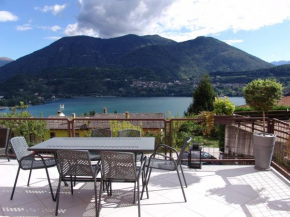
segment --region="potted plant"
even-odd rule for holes
[[[259,111],[263,113],[263,133],[254,133],[253,138],[253,142],[255,161],[255,168],[259,170],[269,170],[272,158],[276,137],[275,135],[266,133],[265,130],[265,113],[274,107],[279,102],[282,97],[283,92],[283,88],[282,84],[278,82],[274,79],[256,79],[251,82],[243,89],[246,102],[253,110]]]

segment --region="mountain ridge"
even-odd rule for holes
[[[274,65],[277,66],[290,64],[290,61],[282,60],[280,61],[274,61],[270,63]]]
[[[14,61],[14,60],[8,57],[0,57],[0,67],[5,65],[13,61]]]
[[[189,78],[193,76],[198,76],[204,73],[216,71],[241,71],[272,67],[272,65],[260,59],[216,39],[202,36],[195,39],[179,43],[169,39],[164,38],[158,35],[153,35],[139,36],[131,34],[115,38],[107,39],[96,38],[87,36],[82,36],[64,37],[46,47],[18,59],[0,68],[0,80],[5,79],[15,74],[39,74],[45,70],[51,68],[59,68],[63,67],[76,68],[82,68],[95,67],[99,68],[114,67],[121,69],[136,69],[136,74],[141,69],[152,71],[162,77],[167,76],[174,78]]]

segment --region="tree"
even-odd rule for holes
[[[13,118],[15,118],[15,120],[2,120],[0,121],[0,125],[4,126],[11,129],[14,136],[24,136],[27,141],[28,141],[29,145],[31,145],[38,142],[43,141],[45,132],[47,131],[46,122],[41,120],[17,120],[17,118],[29,118],[34,117],[26,110],[29,106],[20,101],[20,105],[11,108],[11,112],[9,113],[3,113],[0,117]],[[42,117],[42,113],[40,116]],[[17,110],[20,109],[20,111]]]
[[[185,115],[187,116],[193,114],[197,114],[201,112],[202,111],[212,111],[213,109],[213,102],[215,98],[215,94],[216,95],[213,89],[210,78],[208,74],[207,74],[203,76],[198,86],[194,92],[193,95],[193,101],[189,106],[186,113],[185,111]]]
[[[243,89],[246,102],[252,109],[263,112],[263,131],[265,136],[265,112],[269,111],[271,109],[278,104],[283,95],[283,88],[282,84],[278,82],[274,79],[266,79],[264,80],[260,79],[256,79],[251,82]]]

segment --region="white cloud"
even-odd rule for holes
[[[49,30],[55,32],[61,29],[61,27],[57,25],[53,25],[55,26],[37,26],[37,28],[45,30]]]
[[[227,40],[224,40],[224,42],[230,45],[238,43],[242,43],[244,41],[241,39],[231,39]]]
[[[80,10],[76,23],[68,25],[65,33],[69,35],[86,34],[96,35],[102,37],[113,37],[131,33],[142,35],[147,34],[158,34],[179,41],[191,39],[201,35],[217,34],[221,32],[229,30],[235,32],[242,30],[255,30],[267,26],[277,24],[290,19],[290,0],[251,0],[157,0],[128,0],[124,1],[116,0],[97,1],[93,0],[79,0]]]
[[[28,22],[30,23],[25,24],[20,26],[20,25],[16,27],[16,30],[21,31],[31,30],[31,29],[35,28],[44,30],[48,30],[51,31],[56,32],[61,29],[61,27],[57,25],[51,26],[43,26],[31,25],[31,21]]]
[[[10,12],[6,11],[0,11],[0,22],[16,21],[18,20],[18,17]]]
[[[17,26],[16,29],[16,30],[21,31],[25,31],[33,29],[32,28],[31,24],[27,23],[29,24],[25,24],[21,26]]]
[[[60,13],[62,11],[67,7],[67,4],[60,5],[56,4],[57,5],[49,6],[44,6],[43,8],[37,7],[33,8],[36,10],[46,13],[46,12],[50,12],[54,15],[56,15]]]
[[[77,25],[79,24],[77,23],[73,24],[69,24],[66,28],[64,32],[67,35],[71,36],[76,35],[80,35],[95,36],[95,37],[98,36],[95,31],[91,28],[81,28]]]
[[[58,40],[62,37],[56,36],[48,36],[50,37],[46,37],[43,39],[54,40]]]

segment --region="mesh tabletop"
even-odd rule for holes
[[[141,152],[150,152],[154,151],[155,143],[155,137],[80,137],[75,138],[69,137],[55,137],[45,141],[29,148],[28,151],[46,151],[69,150],[78,150],[101,151],[120,151]]]

